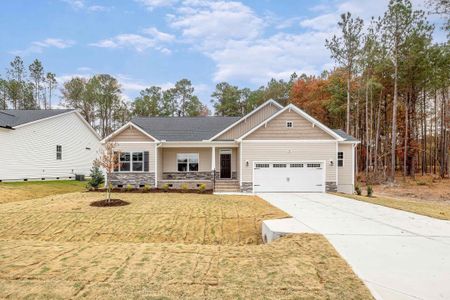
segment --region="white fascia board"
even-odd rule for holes
[[[165,148],[173,148],[194,147],[214,147],[212,146],[219,147],[238,147],[237,143],[233,141],[219,142],[197,141],[169,141],[171,142],[166,142],[162,143],[162,147]]]
[[[258,125],[237,139],[237,141],[241,141],[246,137],[268,123],[287,110],[292,110],[294,111],[309,121],[313,124],[317,125],[319,127],[338,141],[344,141],[344,139],[335,133],[329,128],[312,117],[294,105],[290,104],[284,108],[273,115],[269,118]]]
[[[254,114],[261,109],[267,105],[272,104],[280,108],[281,109],[283,109],[283,106],[279,104],[279,103],[272,99],[270,99],[268,100],[256,108],[252,111],[235,122],[217,134],[211,138],[210,137],[209,141],[213,141],[216,138],[223,134],[249,117]]]
[[[113,137],[120,133],[126,129],[130,127],[132,127],[136,129],[148,137],[152,139],[156,142],[160,142],[155,138],[142,129],[130,121],[124,125],[106,137],[100,142],[103,144],[105,143]]]

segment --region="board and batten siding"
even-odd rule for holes
[[[268,104],[247,118],[243,118],[240,122],[218,137],[214,140],[232,140],[236,139],[240,137],[280,110],[282,108],[272,104]]]
[[[132,126],[130,126],[130,127],[124,130],[112,138],[112,141],[117,142],[144,142],[155,141],[152,139],[148,136],[144,134],[140,131]]]
[[[261,127],[244,138],[247,140],[288,140],[292,139],[307,140],[334,140],[334,138],[317,126],[313,126],[313,124],[295,112],[286,110],[286,111],[277,116],[268,122],[267,125]],[[293,128],[287,128],[286,124],[287,120],[293,122]]]
[[[338,192],[349,193],[354,193],[353,170],[353,166],[352,159],[354,158],[352,155],[353,148],[353,144],[344,144],[340,143],[338,146],[338,152],[343,152],[343,166],[338,168]]]
[[[44,178],[49,179],[74,177],[75,174],[80,174],[89,175],[93,161],[97,158],[100,145],[99,139],[75,112],[60,115],[44,120],[24,125],[13,130],[0,130],[0,180],[8,180],[39,179]],[[62,160],[56,160],[56,145],[62,145]]]
[[[336,164],[330,165],[330,160],[336,161],[336,141],[324,142],[293,142],[282,141],[278,142],[264,141],[248,141],[244,140],[242,143],[242,182],[253,182],[253,163],[256,161],[282,161],[286,162],[293,161],[326,161],[325,167],[326,169],[326,182],[336,182]]]

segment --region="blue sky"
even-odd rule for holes
[[[56,73],[60,83],[74,76],[88,76],[98,73],[109,73],[119,79],[126,99],[133,99],[142,89],[151,85],[157,85],[167,88],[183,77],[192,81],[201,100],[209,105],[211,92],[217,82],[226,81],[244,87],[255,88],[266,83],[270,78],[287,79],[292,72],[316,74],[333,66],[323,41],[336,33],[336,23],[341,13],[348,11],[368,21],[372,15],[381,15],[387,7],[387,1],[345,0],[312,1],[296,0],[215,1],[211,0],[134,0],[125,1],[87,0],[42,0],[38,1],[16,0],[3,2],[0,14],[0,67],[5,68],[15,55],[21,55],[27,65],[35,58],[41,59],[46,70]],[[440,42],[445,41],[445,33],[437,29],[434,38]],[[416,8],[422,7],[426,1],[415,0],[414,4]],[[440,20],[436,17],[431,17],[432,22],[439,24]]]

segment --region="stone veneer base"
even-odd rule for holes
[[[110,174],[110,181],[113,187],[117,187],[121,184],[124,188],[131,184],[132,187],[139,188],[140,186],[147,185],[154,187],[155,183],[155,176],[154,172],[142,172],[136,173],[130,172],[132,173],[114,173]]]

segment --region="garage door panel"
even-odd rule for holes
[[[323,166],[323,162],[260,162],[255,163],[254,172],[254,192],[324,192],[324,187],[325,171]]]

